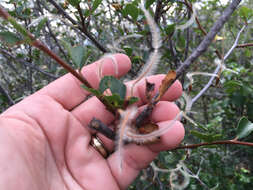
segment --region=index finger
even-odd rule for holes
[[[82,88],[81,87],[81,82],[77,79],[71,74],[69,73],[51,83],[34,94],[36,97],[36,94],[45,95],[49,96],[55,100],[62,105],[65,109],[70,110],[81,103],[85,99],[89,93]],[[103,75],[111,75],[119,77],[125,74],[130,70],[131,66],[131,61],[126,55],[122,54],[113,54],[116,61],[117,67],[111,58],[104,58],[103,66],[102,71],[103,69]],[[94,63],[84,67],[81,72],[86,79],[91,85],[93,88],[97,88],[100,80],[98,75],[97,75],[99,67],[99,62],[102,60],[99,60]],[[116,73],[116,67],[119,70]]]

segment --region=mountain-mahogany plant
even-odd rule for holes
[[[191,109],[193,105],[205,92],[212,84],[215,78],[217,86],[224,70],[235,72],[226,68],[225,61],[233,50],[237,47],[240,35],[244,31],[248,24],[247,22],[238,32],[233,45],[224,56],[216,49],[215,52],[217,56],[216,67],[215,71],[211,73],[201,71],[187,72],[188,67],[202,54],[203,54],[216,38],[217,40],[217,34],[228,20],[241,1],[239,0],[233,0],[214,24],[208,33],[207,33],[198,20],[196,7],[186,0],[184,2],[191,12],[189,20],[184,24],[174,26],[174,30],[171,35],[177,30],[184,30],[196,22],[199,30],[206,36],[199,45],[183,63],[182,61],[176,70],[169,70],[166,75],[159,88],[159,92],[153,96],[151,95],[155,85],[146,80],[146,97],[148,101],[147,106],[139,115],[137,112],[137,108],[134,103],[139,100],[133,94],[135,86],[140,80],[144,79],[149,75],[154,74],[162,56],[160,52],[162,48],[163,37],[155,19],[150,13],[147,3],[143,0],[134,5],[140,8],[145,17],[145,21],[149,27],[151,35],[151,51],[140,74],[136,77],[131,87],[131,91],[130,96],[126,96],[126,87],[124,83],[117,79],[111,76],[103,76],[103,59],[101,59],[97,74],[101,80],[98,89],[93,89],[89,83],[79,71],[74,69],[62,60],[59,56],[54,53],[31,33],[21,25],[0,6],[0,16],[11,24],[18,33],[22,35],[22,38],[13,38],[15,46],[25,43],[35,47],[44,52],[77,78],[83,83],[82,87],[98,98],[106,107],[111,112],[116,116],[115,122],[117,126],[115,130],[112,130],[95,117],[90,122],[89,127],[101,133],[110,139],[115,140],[116,148],[119,152],[119,169],[122,173],[122,160],[124,156],[124,144],[129,143],[144,144],[157,142],[162,135],[173,125],[175,121],[183,117],[197,127],[206,128],[199,124],[190,117]],[[182,110],[166,128],[159,129],[157,125],[151,122],[149,118],[154,108],[164,94],[173,82],[183,75],[187,76],[190,83],[187,90],[191,91],[194,83],[193,76],[200,75],[211,77],[209,81],[204,87],[196,96],[192,98],[185,91],[181,103]],[[180,146],[176,149],[185,149],[216,144],[238,144],[242,145],[253,146],[253,143],[238,140],[245,137],[253,131],[253,124],[243,116],[238,125],[236,137],[230,140],[220,140],[214,135],[205,134],[192,130],[192,134],[202,140],[207,142],[190,145]],[[181,159],[177,168],[172,171],[166,171],[171,173],[171,186],[177,188],[186,188],[189,182],[186,176],[197,177],[190,174],[186,167]],[[50,1],[64,16],[74,24],[88,36],[101,51],[106,52],[106,50],[84,29],[85,23],[81,12],[80,15],[82,26],[77,25],[76,21],[69,17],[61,7],[55,2],[50,0]],[[131,38],[138,38],[142,36],[138,34],[131,34],[128,36],[124,36],[113,43],[107,46],[112,52],[119,51],[125,51],[118,46],[122,41]],[[74,62],[78,62],[80,70],[82,64],[89,56],[80,58],[76,58],[69,44],[63,41],[63,44]],[[184,174],[184,184],[180,187],[175,185],[174,178],[176,174],[175,170]],[[80,1],[69,1],[69,3],[80,11]],[[115,66],[115,72],[117,72],[117,67],[116,60],[109,54],[105,54],[103,57],[111,58]],[[13,35],[13,33],[1,33],[1,39],[5,35]],[[155,171],[162,171],[153,164],[152,167]],[[76,47],[75,51],[83,51],[81,47]],[[116,9],[122,9],[118,5]]]

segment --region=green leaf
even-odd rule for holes
[[[241,17],[248,20],[252,15],[253,17],[253,9],[250,8],[245,6],[243,6],[239,9],[239,13],[240,17]]]
[[[220,134],[209,134],[201,133],[195,130],[191,130],[190,133],[200,139],[205,141],[206,142],[210,142],[218,140],[223,136]]]
[[[138,101],[140,99],[137,97],[130,97],[129,101],[129,105],[130,105]]]
[[[156,1],[154,0],[147,0],[145,6],[146,10],[147,9]]]
[[[122,100],[124,100],[126,93],[126,87],[124,83],[123,83],[119,80],[112,76],[105,76],[100,82],[99,87],[99,91],[102,93],[107,89],[109,88],[110,89],[112,94],[118,94]]]
[[[124,48],[123,46],[123,48],[128,56],[130,57],[132,55],[133,49],[130,47],[125,46]]]
[[[101,96],[102,94],[100,91],[92,88],[89,88],[83,84],[80,86],[94,95],[97,96]]]
[[[45,19],[42,19],[39,23],[35,32],[35,36],[36,38],[40,35],[40,31],[42,30],[48,19],[47,18],[43,18]]]
[[[224,87],[226,91],[226,93],[230,94],[236,91],[238,91],[238,88],[239,90],[242,85],[241,82],[233,80],[229,81],[224,83]]]
[[[67,42],[62,40],[62,42],[64,46],[67,50],[69,55],[70,55],[71,59],[76,67],[79,68],[81,68],[83,64],[83,63],[87,57],[87,53],[89,54],[88,50],[86,54],[86,50],[85,47],[81,46],[72,46]]]
[[[0,40],[4,42],[8,45],[15,45],[19,42],[23,40],[21,39],[14,33],[7,31],[3,31],[5,32],[0,32]]]
[[[206,131],[208,130],[205,126],[199,123],[197,123],[197,126],[202,129]]]
[[[116,108],[123,108],[124,99],[122,99],[118,94],[114,94],[110,96],[105,96],[104,99],[111,104]]]
[[[124,9],[123,11],[126,15],[130,15],[134,21],[136,21],[139,14],[139,10],[135,5],[131,3],[132,4],[127,4]]]
[[[85,48],[82,46],[75,46],[77,47],[72,47],[70,51],[70,54],[71,58],[76,66],[79,68],[83,61],[85,53]]]
[[[80,0],[68,0],[69,4],[70,4],[75,7],[78,5],[80,5],[78,4],[82,1]]]
[[[91,15],[98,7],[102,2],[102,0],[95,0],[93,3],[91,10],[85,10],[84,12],[84,16],[87,17]]]
[[[95,11],[102,2],[102,0],[96,0],[93,2],[92,9],[92,13]]]
[[[249,58],[252,56],[252,51],[248,49],[245,49],[245,56]]]
[[[172,25],[167,25],[164,30],[165,30],[166,34],[169,35],[170,35],[174,32],[175,28],[175,24],[170,24]]]
[[[238,124],[236,134],[237,132],[237,138],[240,139],[245,137],[249,135],[253,130],[253,123],[249,121],[246,117],[242,117],[239,121]]]

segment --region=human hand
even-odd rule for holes
[[[126,189],[129,184],[135,179],[141,169],[145,168],[157,155],[161,151],[170,149],[175,147],[180,143],[184,136],[184,129],[182,124],[178,121],[163,135],[158,143],[150,145],[140,146],[133,144],[129,144],[124,147],[123,172],[119,172],[117,164],[117,152],[113,153],[106,159],[99,154],[90,144],[92,131],[86,127],[94,116],[109,125],[114,120],[114,116],[106,110],[103,104],[95,97],[90,98],[86,101],[83,101],[89,93],[83,90],[80,86],[80,82],[71,74],[67,74],[10,108],[0,115],[0,189],[31,189],[35,190],[40,189],[71,189],[79,190],[83,189],[102,190]],[[182,88],[180,82],[175,82],[166,93],[157,105],[152,114],[152,120],[162,127],[167,126],[170,121],[180,112],[175,104],[170,102],[175,100],[182,94]],[[83,68],[82,72],[84,76],[94,88],[98,88],[99,80],[97,76],[98,62]],[[128,72],[131,66],[129,58],[122,54],[115,54],[118,66],[118,77],[123,75]],[[139,97],[138,105],[140,109],[145,105],[145,81],[143,80],[136,85],[133,95]],[[103,75],[115,75],[115,67],[110,59],[105,59],[103,66]],[[114,146],[113,142],[100,134],[97,134],[107,149],[112,152]],[[157,75],[148,77],[148,81],[155,83],[156,92],[164,75]]]

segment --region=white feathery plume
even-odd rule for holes
[[[185,112],[186,113],[190,112],[192,105],[192,100],[190,96],[189,96],[184,92],[183,91],[182,96],[185,100],[186,104],[184,113]]]
[[[154,49],[159,49],[161,47],[162,43],[162,41],[160,37],[160,32],[159,28],[155,22],[153,18],[150,14],[148,10],[145,7],[145,5],[144,0],[141,0],[140,7],[142,10],[147,20],[148,25],[149,25],[152,36],[152,45]]]
[[[119,169],[121,173],[123,168],[122,162],[123,164],[123,152],[124,140],[126,140],[126,131],[128,131],[131,127],[131,123],[134,118],[136,115],[138,110],[136,106],[131,106],[124,110],[119,110],[120,116],[121,117],[120,122],[118,125],[117,136],[117,140],[116,144],[117,146],[116,148],[118,152],[118,155]]]
[[[118,39],[114,42],[111,44],[113,45],[109,44],[108,43],[107,48],[111,50],[113,50],[117,52],[125,52],[125,50],[124,50],[119,47],[120,43],[124,41],[125,40],[126,40],[130,38],[139,38],[143,36],[139,34],[131,34],[129,35],[123,36]]]
[[[140,7],[144,13],[145,16],[148,24],[149,25],[152,37],[152,46],[154,49],[154,50],[150,55],[142,71],[132,85],[131,90],[131,96],[133,96],[133,91],[134,87],[143,77],[151,75],[155,71],[158,64],[160,60],[161,56],[158,50],[161,46],[162,45],[162,41],[160,36],[160,32],[159,28],[152,17],[148,11],[145,7],[145,4],[143,0],[141,0]]]
[[[115,69],[115,76],[118,76],[119,72],[117,61],[113,54],[106,54],[104,55],[103,55],[98,63],[99,64],[98,67],[97,74],[99,78],[99,80],[101,80],[103,76],[103,66],[105,62],[106,58],[107,58],[111,59]]]
[[[133,142],[139,143],[143,143],[151,141],[164,134],[175,124],[175,122],[179,120],[182,115],[183,112],[182,111],[178,113],[173,120],[169,123],[167,127],[164,127],[150,133],[146,134],[137,134],[130,130],[127,130],[126,133],[126,140]]]
[[[178,25],[174,28],[177,30],[183,30],[189,27],[195,22],[195,18],[197,14],[196,11],[195,5],[193,3],[192,5],[192,13],[191,17],[186,23],[181,25]]]
[[[236,74],[240,74],[238,72],[231,69],[227,68],[223,61],[220,60],[220,59],[216,59],[214,60],[215,64],[220,66],[222,72],[225,70]]]
[[[218,75],[213,73],[201,72],[190,72],[186,74],[186,76],[189,80],[191,85],[192,83],[193,85],[194,79],[193,81],[193,76],[196,75],[211,76],[218,77]]]

